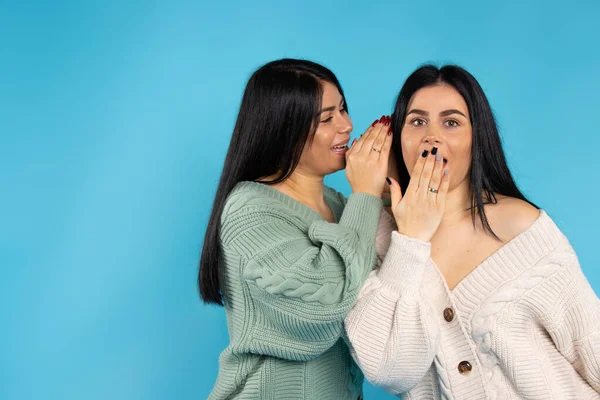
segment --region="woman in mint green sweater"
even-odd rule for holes
[[[218,378],[209,399],[356,399],[361,397],[363,376],[354,363],[342,335],[344,319],[375,262],[374,244],[382,204],[381,195],[384,187],[391,141],[388,116],[378,120],[349,148],[349,135],[353,128],[341,86],[333,73],[323,66],[304,60],[283,59],[266,64],[251,76],[244,93],[204,240],[198,280],[204,302],[225,305],[231,344],[221,353]],[[347,200],[340,194],[324,185],[323,177],[344,168],[353,191]]]

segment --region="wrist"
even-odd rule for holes
[[[382,193],[381,190],[375,190],[372,188],[364,188],[359,187],[355,188],[352,188],[352,193],[363,193],[367,194],[380,198],[382,197]]]
[[[415,239],[423,242],[428,243],[431,241],[431,235],[424,234],[422,233],[412,232],[409,230],[398,227],[397,231],[402,235],[412,239]],[[398,221],[395,222],[398,223]]]
[[[353,190],[352,193],[355,194],[360,194],[358,193],[366,194],[379,198],[381,198],[381,195],[373,191],[361,190]]]

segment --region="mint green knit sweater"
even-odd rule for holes
[[[375,263],[374,245],[382,202],[379,198],[363,193],[352,194],[346,201],[342,195],[329,188],[325,189],[325,199],[333,211],[337,223],[329,223],[307,206],[266,185],[252,182],[242,182],[236,186],[227,200],[221,221],[221,246],[224,261],[221,280],[231,344],[221,353],[219,375],[209,399],[248,399],[293,400],[356,399],[361,394],[363,375],[353,361],[343,337],[344,318],[354,302],[362,285]]]

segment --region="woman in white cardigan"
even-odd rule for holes
[[[455,66],[424,66],[415,71],[407,80],[400,92],[392,119],[397,170],[390,179],[393,217],[383,217],[378,242],[382,261],[380,267],[371,273],[346,321],[346,328],[353,356],[370,382],[407,399],[600,399],[600,301],[582,273],[572,247],[547,214],[528,201],[517,188],[507,166],[491,108],[478,82],[465,70]]]

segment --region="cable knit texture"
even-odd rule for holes
[[[347,334],[352,346],[352,355],[370,381],[401,397],[408,399],[600,399],[600,301],[583,275],[574,251],[566,238],[545,212],[541,211],[539,218],[526,230],[489,257],[451,291],[430,257],[430,244],[410,239],[394,231],[393,219],[381,224],[377,242],[380,267],[371,273],[360,293],[359,298],[346,319]],[[462,374],[457,366],[466,360],[473,370]],[[385,253],[385,236],[391,236],[389,251]],[[443,312],[449,308],[453,318],[445,318]]]
[[[222,217],[220,239],[223,259],[221,280],[231,344],[221,353],[219,375],[209,399],[357,399],[362,390],[363,375],[354,362],[344,339],[343,322],[368,274],[376,264],[375,241],[382,204],[381,199],[365,194],[353,194],[347,199],[333,190],[326,187],[325,198],[335,217],[336,223],[329,223],[307,206],[266,185],[252,182],[244,182],[237,185],[228,198]]]

